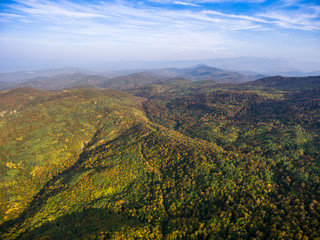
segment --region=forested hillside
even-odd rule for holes
[[[223,84],[212,81],[192,82],[183,78],[176,78],[124,91],[80,87],[68,90],[44,91],[27,88],[13,89],[0,93],[0,172],[0,235],[2,239],[314,239],[320,238],[320,78],[291,78],[273,77],[242,84]]]

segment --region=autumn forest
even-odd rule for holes
[[[183,77],[158,78],[138,84],[136,80],[119,79],[110,85],[94,84],[93,80],[85,85],[59,88],[49,90],[33,87],[19,87],[0,91],[0,239],[9,239],[293,239],[302,240],[320,239],[320,77],[285,77],[277,76],[233,83],[204,80],[191,81]]]

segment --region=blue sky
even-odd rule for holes
[[[0,5],[0,70],[55,67],[60,66],[79,66],[83,67],[111,62],[197,60],[215,58],[232,58],[241,56],[296,59],[296,60],[318,62],[320,67],[320,0],[309,1],[291,0],[238,0],[234,1],[224,0],[161,0],[137,1],[116,0],[112,1],[96,0],[91,1],[81,0],[23,0],[11,1],[1,0]]]

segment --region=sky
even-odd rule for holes
[[[237,0],[233,1],[225,0],[148,0],[144,1],[110,0],[57,0],[53,1],[45,0],[18,0],[14,1],[0,0],[0,71],[27,69],[36,69],[68,66],[94,68],[106,68],[113,63],[174,61],[211,59],[216,58],[257,57],[293,59],[306,62],[320,63],[320,0]]]

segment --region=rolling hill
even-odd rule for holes
[[[319,78],[287,78],[275,77],[244,84],[223,84],[212,81],[192,81],[182,78],[175,78],[165,81],[159,81],[125,91],[80,88],[50,91],[22,88],[0,92],[0,132],[2,137],[0,147],[0,238],[5,239],[263,239],[316,239],[320,237],[320,121],[320,97]]]

